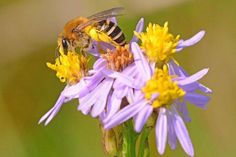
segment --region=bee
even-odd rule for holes
[[[84,17],[78,17],[74,19],[71,20],[65,24],[63,31],[59,34],[58,39],[58,48],[62,48],[64,52],[73,51],[78,47],[83,54],[88,50],[93,47],[93,40],[98,41],[109,43],[110,43],[115,46],[124,46],[126,43],[125,37],[121,29],[115,23],[108,19],[115,17],[119,15],[123,15],[120,13],[124,10],[123,9],[122,7],[118,7],[99,12],[86,18]]]

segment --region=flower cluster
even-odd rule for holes
[[[188,40],[180,39],[179,35],[175,36],[169,32],[168,23],[166,22],[163,27],[157,24],[150,23],[143,32],[144,20],[141,18],[136,27],[132,40],[123,47],[118,46],[116,47],[110,43],[105,43],[94,40],[94,47],[99,46],[104,46],[103,44],[111,44],[111,46],[105,50],[106,53],[101,54],[98,47],[92,54],[97,54],[97,59],[91,70],[86,67],[87,59],[83,56],[74,52],[69,52],[66,54],[60,51],[60,55],[55,64],[47,63],[48,67],[56,71],[58,76],[62,82],[67,82],[66,88],[62,91],[55,105],[40,119],[39,123],[45,121],[46,126],[58,112],[63,104],[73,99],[79,99],[78,110],[84,114],[89,115],[100,120],[104,129],[108,130],[124,123],[129,120],[133,120],[135,132],[140,133],[143,129],[150,117],[154,117],[155,124],[153,126],[155,129],[157,150],[160,154],[164,153],[167,141],[172,149],[176,149],[177,139],[188,156],[194,156],[194,149],[188,132],[185,123],[191,121],[187,109],[187,103],[191,103],[201,108],[205,108],[209,98],[206,94],[211,93],[211,90],[198,82],[208,72],[207,68],[200,71],[192,75],[188,75],[187,73],[174,58],[174,55],[186,47],[194,45],[201,40],[205,33],[201,31]]]

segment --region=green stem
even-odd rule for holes
[[[151,128],[144,128],[140,136],[141,136],[140,139],[139,147],[138,156],[136,157],[149,157],[150,155],[149,145],[148,141],[148,137],[151,130]]]
[[[127,121],[124,125],[123,130],[123,139],[122,156],[125,157],[136,157],[136,143],[138,135],[135,131],[134,132],[132,120]]]

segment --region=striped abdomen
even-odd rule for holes
[[[108,20],[103,20],[98,23],[98,30],[105,33],[110,37],[111,37],[113,41],[115,41],[118,45],[123,46],[126,44],[125,37],[121,29],[114,23]]]

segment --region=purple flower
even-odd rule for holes
[[[169,32],[168,23],[166,21],[163,27],[157,24],[155,24],[149,23],[146,29],[146,32],[139,32],[135,31],[134,33],[137,37],[132,39],[137,39],[137,38],[141,40],[141,46],[140,46],[143,51],[143,52],[148,59],[149,61],[154,62],[158,64],[157,66],[161,67],[162,65],[167,63],[173,56],[176,52],[180,51],[184,48],[195,44],[201,40],[205,33],[204,31],[201,31],[191,38],[187,40],[180,39],[179,35],[175,36]]]
[[[80,92],[80,99],[79,97],[80,105],[78,106],[78,110],[85,114],[91,114],[92,117],[96,117],[99,116],[102,121],[106,121],[110,119],[120,108],[122,100],[130,91],[135,85],[132,86],[132,81],[134,80],[129,80],[128,75],[134,76],[136,75],[132,67],[133,58],[129,53],[128,47],[118,47],[115,49],[108,50],[107,54],[101,56],[95,63],[92,71],[93,75],[91,78],[84,78],[87,83],[86,88]],[[143,19],[140,19],[136,27],[136,32],[141,32],[143,28]],[[131,87],[125,86],[120,86],[117,88],[118,85],[123,83],[122,82],[130,83]],[[135,35],[131,41],[137,41]],[[118,75],[120,76],[120,80],[115,80]],[[123,73],[122,77],[118,74]]]
[[[178,139],[185,152],[190,156],[194,156],[194,150],[186,127],[182,118],[188,122],[189,118],[186,106],[186,102],[192,103],[201,108],[205,108],[209,98],[204,95],[196,93],[200,85],[197,81],[203,77],[208,71],[208,69],[204,69],[191,76],[183,75],[172,75],[171,71],[164,65],[163,69],[155,69],[155,66],[149,62],[144,56],[142,51],[136,43],[131,43],[131,49],[134,55],[135,63],[132,68],[136,69],[138,73],[134,76],[130,76],[129,80],[133,80],[131,87],[128,83],[123,83],[133,89],[127,96],[127,98],[131,103],[118,112],[110,119],[104,123],[104,128],[109,129],[126,121],[133,117],[135,125],[134,128],[136,132],[140,132],[148,119],[153,114],[158,114],[155,130],[156,134],[156,141],[158,152],[163,155],[167,141],[173,150],[176,146],[176,139]],[[116,76],[118,81],[122,77],[126,77],[121,74]],[[182,68],[175,66],[177,70]]]
[[[63,78],[69,79],[73,78],[73,84],[68,84],[62,92],[54,106],[39,120],[39,124],[45,121],[46,126],[55,116],[61,108],[63,104],[73,99],[78,99],[80,103],[78,110],[85,114],[90,114],[94,117],[100,116],[100,119],[107,120],[115,113],[120,109],[121,101],[129,91],[129,87],[123,87],[126,89],[120,89],[114,90],[113,83],[115,87],[117,83],[118,85],[120,81],[115,81],[114,75],[119,74],[112,70],[107,67],[107,62],[104,58],[100,58],[96,61],[92,70],[88,71],[89,76],[84,77],[78,76],[80,80],[75,83],[74,78],[75,74],[70,72],[70,69],[80,67],[78,66],[68,66],[67,61],[71,62],[71,65],[80,64],[81,61],[76,60],[75,64],[73,59],[68,55],[66,55],[61,51],[60,59],[56,59],[56,64],[62,64],[59,70],[57,67],[49,63],[47,64],[49,65],[60,74],[59,77],[65,79]],[[93,41],[93,46],[90,50],[90,53],[96,56],[101,57],[99,51],[100,51],[98,47],[102,48],[105,52],[107,49],[114,50],[115,48],[114,46],[108,43]],[[141,32],[143,28],[143,19],[140,19],[136,27],[136,32]],[[132,69],[128,68],[123,72],[124,75],[128,75],[132,73]],[[63,72],[66,70],[62,70],[66,65],[67,71],[65,76],[58,72]],[[116,19],[112,17],[111,22],[117,23]],[[137,39],[134,35],[132,41],[137,41]],[[128,81],[124,77],[122,81]],[[73,73],[77,71],[73,69]],[[107,77],[110,73],[111,77]],[[65,59],[65,65],[63,62]]]
[[[131,88],[136,85],[131,86],[133,80],[129,80],[128,75],[134,76],[133,69],[129,67],[130,63],[132,65],[133,60],[132,55],[127,54],[129,51],[125,48],[118,47],[117,49],[104,55],[96,61],[94,65],[93,70],[91,70],[92,76],[84,78],[86,85],[82,90],[78,91],[80,93],[79,96],[80,105],[78,106],[78,110],[85,114],[91,114],[92,117],[100,117],[100,119],[106,121],[117,112],[120,108],[122,100],[127,94]],[[124,83],[124,82],[129,83],[131,87],[125,86],[117,88],[118,85]],[[116,80],[116,76],[120,76],[120,80]],[[115,58],[118,57],[119,59]]]

